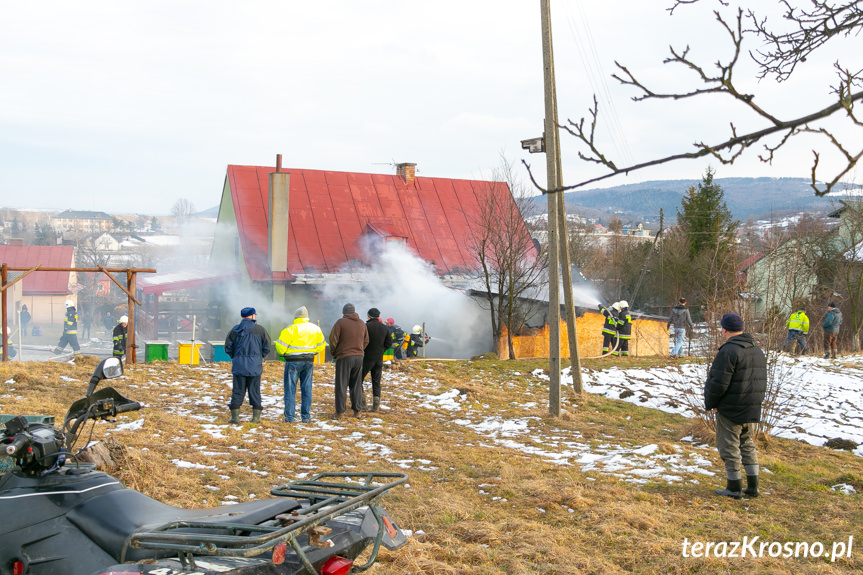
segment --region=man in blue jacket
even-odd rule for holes
[[[743,333],[744,322],[737,313],[726,313],[721,320],[722,335],[726,341],[719,349],[710,368],[704,391],[705,410],[715,412],[716,446],[726,468],[727,488],[714,491],[718,495],[739,499],[744,495],[757,498],[759,469],[756,447],[754,441],[766,391],[767,379],[766,357],[749,333]],[[741,462],[747,476],[747,489],[742,489]]]
[[[262,411],[262,405],[260,388],[263,360],[270,352],[270,338],[265,328],[256,324],[256,309],[249,307],[241,309],[241,322],[233,327],[226,338],[224,350],[227,355],[232,358],[233,390],[229,407],[231,415],[229,423],[240,424],[239,415],[240,408],[247,393],[253,410],[252,423],[259,423]]]
[[[828,310],[822,325],[824,333],[824,338],[825,352],[824,359],[832,358],[836,360],[838,348],[838,334],[843,318],[841,311],[836,306],[834,302],[828,303]]]

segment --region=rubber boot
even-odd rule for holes
[[[51,351],[56,355],[58,355],[62,353],[63,351],[61,348],[57,347],[56,347]]]
[[[238,424],[240,423],[239,416],[240,409],[238,408],[236,409],[230,409],[231,417],[228,421],[229,424]]]
[[[837,352],[836,350],[832,350],[831,352],[832,356],[832,359],[837,359]]]
[[[829,359],[831,355],[831,352],[829,351],[822,357],[825,359]]]
[[[260,423],[261,419],[262,409],[253,409],[253,415],[251,421],[253,423]]]
[[[373,405],[371,411],[375,412],[379,411],[380,403],[380,396],[374,396],[373,399]]]
[[[742,499],[742,479],[733,480],[728,478],[726,489],[719,489],[715,490],[715,494],[728,497],[735,499]]]
[[[747,475],[747,487],[743,490],[743,494],[749,497],[754,498],[759,496],[758,487],[759,479],[758,475],[751,476]]]

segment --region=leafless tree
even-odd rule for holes
[[[568,229],[569,239],[570,262],[575,266],[587,277],[592,278],[600,275],[601,269],[604,265],[604,251],[600,239],[594,234],[592,229],[582,225],[573,225]]]
[[[195,211],[195,207],[191,201],[185,198],[178,198],[171,209],[171,214],[176,220],[178,226],[182,226],[190,217]]]
[[[506,326],[508,352],[511,359],[515,359],[512,336],[517,334],[536,304],[544,283],[544,272],[547,263],[544,250],[538,250],[523,221],[535,206],[529,199],[525,185],[515,176],[512,164],[501,153],[501,164],[493,173],[492,181],[478,196],[478,209],[469,217],[471,232],[469,248],[476,262],[477,270],[484,284],[495,343],[495,351],[500,354],[499,344],[501,334]]]
[[[846,328],[850,334],[852,350],[857,351],[861,349],[860,334],[863,327],[863,197],[854,197],[843,201],[844,208],[834,247],[832,283],[834,290],[842,294],[844,320],[841,330],[845,332]]]
[[[815,52],[821,52],[837,38],[855,36],[863,29],[863,5],[857,0],[809,0],[802,9],[803,0],[777,0],[783,15],[778,23],[759,15],[754,8],[732,7],[729,1],[717,0],[715,19],[727,35],[730,52],[727,58],[709,66],[690,57],[690,49],[670,47],[670,55],[663,63],[681,66],[694,74],[695,84],[690,88],[677,91],[666,91],[651,87],[623,64],[616,62],[617,72],[612,76],[623,85],[633,87],[638,93],[634,101],[692,99],[719,93],[741,105],[741,117],[754,114],[764,126],[741,134],[732,121],[727,140],[710,143],[699,141],[694,144],[695,150],[628,165],[620,165],[597,145],[596,128],[600,111],[596,97],[588,117],[560,126],[578,139],[586,150],[578,152],[580,159],[608,168],[608,173],[562,188],[571,190],[620,174],[685,158],[712,157],[724,164],[731,164],[756,143],[763,146],[759,159],[770,164],[778,152],[797,136],[809,134],[819,137],[841,160],[840,169],[826,178],[818,178],[821,151],[814,150],[811,168],[811,186],[818,196],[826,194],[853,169],[863,154],[859,141],[842,135],[841,126],[863,127],[853,106],[863,99],[863,93],[860,89],[863,71],[844,66],[838,59],[834,64],[836,79],[828,89],[835,99],[832,104],[790,120],[782,120],[779,113],[761,106],[755,94],[741,89],[735,73],[742,68],[741,59],[748,52],[757,67],[756,78],[782,82],[788,80],[803,62]],[[703,0],[673,0],[668,12],[673,13],[684,5],[697,3]],[[836,55],[846,59],[856,56],[851,50]],[[747,48],[750,44],[757,43],[764,48]]]

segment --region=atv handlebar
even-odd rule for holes
[[[139,402],[132,402],[130,403],[121,405],[116,408],[116,414],[124,413],[134,411],[140,410],[141,406]]]
[[[22,434],[18,434],[14,436],[14,437],[5,448],[7,455],[14,456],[16,452],[17,452],[28,444],[28,438]]]

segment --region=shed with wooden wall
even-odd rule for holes
[[[669,352],[669,333],[666,327],[667,318],[655,316],[633,315],[632,339],[629,348],[629,356],[666,356]],[[602,330],[605,320],[604,316],[597,311],[588,310],[576,318],[576,326],[580,355],[582,359],[602,356]],[[549,357],[549,325],[538,328],[527,328],[513,338],[513,346],[516,358],[532,358]],[[561,341],[560,357],[569,357],[568,330],[566,321],[562,319],[560,327]],[[506,340],[506,329],[504,325],[499,348],[501,359],[510,359]]]

